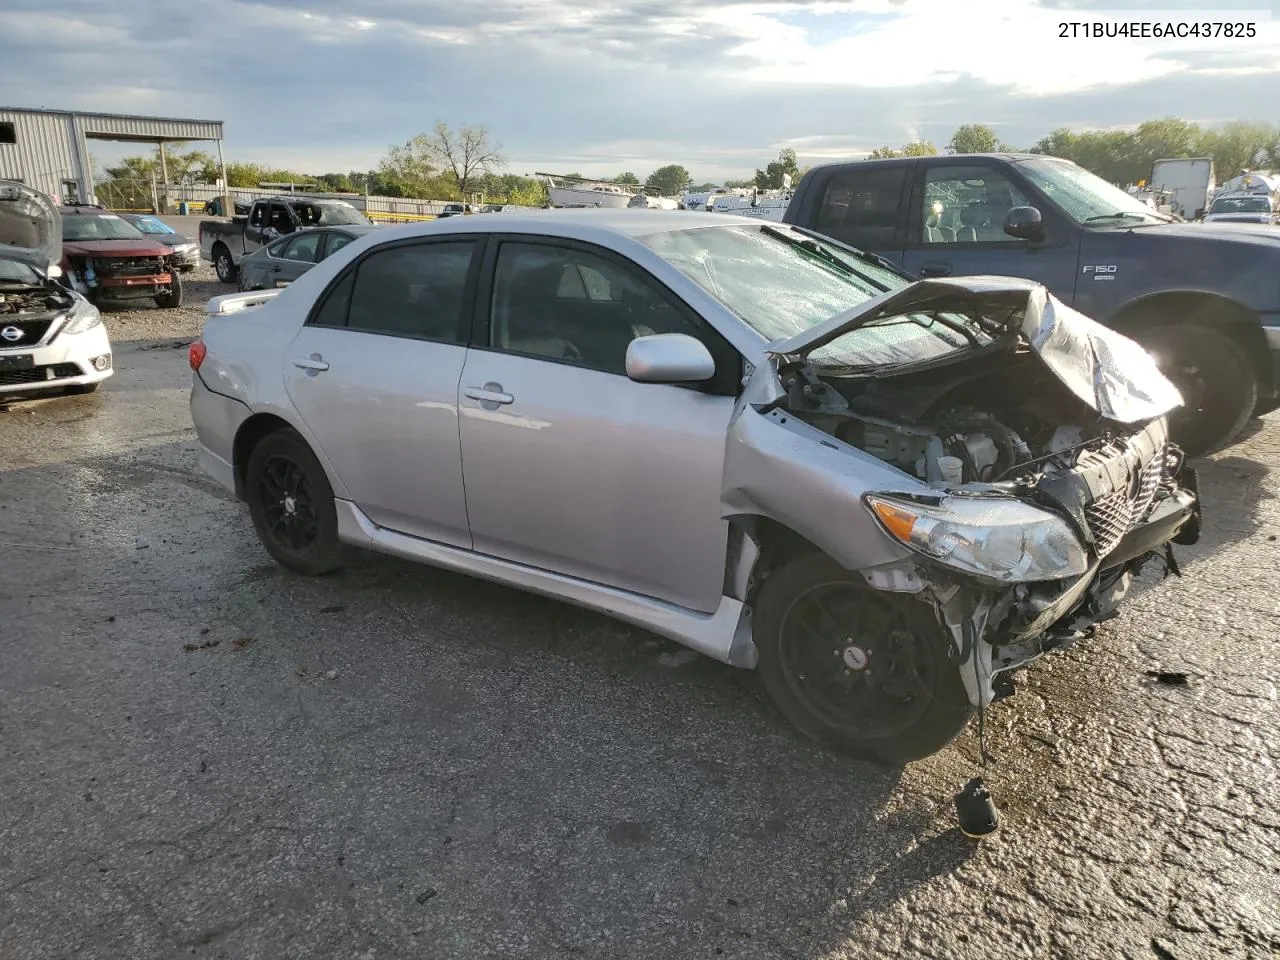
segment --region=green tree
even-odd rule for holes
[[[631,185],[640,185],[640,179],[633,173],[629,171],[620,174],[614,177],[614,182],[618,184]]]
[[[906,157],[934,156],[938,153],[937,148],[930,141],[918,140],[904,145],[901,149],[897,150],[887,146],[873,150],[869,155],[868,159],[882,159]]]
[[[784,148],[780,152],[776,160],[767,164],[764,170],[756,169],[753,185],[760,189],[782,189],[788,176],[792,184],[798,182],[799,176],[799,168],[795,151],[790,148]]]
[[[976,154],[997,152],[1002,145],[995,131],[988,126],[981,124],[965,124],[956,129],[947,147],[949,153],[956,154]]]
[[[645,181],[645,186],[648,191],[663,196],[675,196],[681,193],[691,181],[690,174],[686,168],[678,164],[668,164],[653,171]]]

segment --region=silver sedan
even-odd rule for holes
[[[1010,691],[1012,672],[1113,615],[1133,576],[1148,562],[1173,563],[1170,542],[1195,542],[1200,522],[1193,475],[1167,437],[1166,414],[1182,400],[1141,347],[1066,307],[1033,282],[987,277],[912,282],[886,261],[792,227],[676,212],[603,210],[465,217],[370,231],[284,288],[212,299],[201,339],[191,345],[192,409],[205,469],[246,501],[262,544],[284,566],[317,575],[340,565],[343,545],[364,547],[560,598],[648,628],[730,665],[758,669],[775,703],[804,733],[834,748],[893,764],[920,758],[947,745],[975,713]]]
[[[269,289],[288,285],[320,262],[376,227],[354,225],[342,227],[307,229],[289,234],[261,247],[242,259],[239,268],[239,286],[242,291]]]

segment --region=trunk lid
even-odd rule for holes
[[[771,343],[767,349],[772,356],[806,358],[815,350],[861,327],[909,314],[973,308],[989,318],[1001,314],[1005,319],[997,321],[1005,332],[1018,332],[1057,378],[1081,400],[1105,418],[1122,423],[1134,423],[1162,416],[1183,403],[1177,388],[1161,373],[1152,357],[1138,343],[1061,303],[1037,282],[1004,277],[976,276],[942,280],[922,280],[877,296],[792,337]]]
[[[51,266],[60,263],[62,237],[61,216],[52,198],[26,185],[12,181],[0,180],[0,257],[19,260],[33,267],[43,276],[48,276]]]

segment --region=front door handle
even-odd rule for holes
[[[327,371],[330,365],[318,354],[313,354],[308,357],[302,358],[295,358],[293,362],[296,367],[311,372],[316,372]]]
[[[919,273],[921,277],[929,278],[932,277],[942,277],[951,275],[953,268],[950,263],[939,261],[932,261],[923,264],[920,269]]]
[[[482,408],[492,410],[502,405],[514,403],[514,397],[510,394],[504,392],[501,384],[494,382],[486,382],[483,387],[464,387],[463,392],[464,396],[479,402]]]

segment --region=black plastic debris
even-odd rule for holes
[[[1148,670],[1147,675],[1160,684],[1171,686],[1185,686],[1189,685],[1190,675],[1184,672],[1176,672]]]
[[[995,833],[999,827],[999,815],[989,792],[985,786],[981,777],[975,777],[968,781],[963,790],[955,796],[958,820],[961,831],[970,838],[979,839]]]
[[[436,895],[437,891],[433,888],[428,888],[417,894],[416,898],[415,898],[418,904],[423,904]]]

